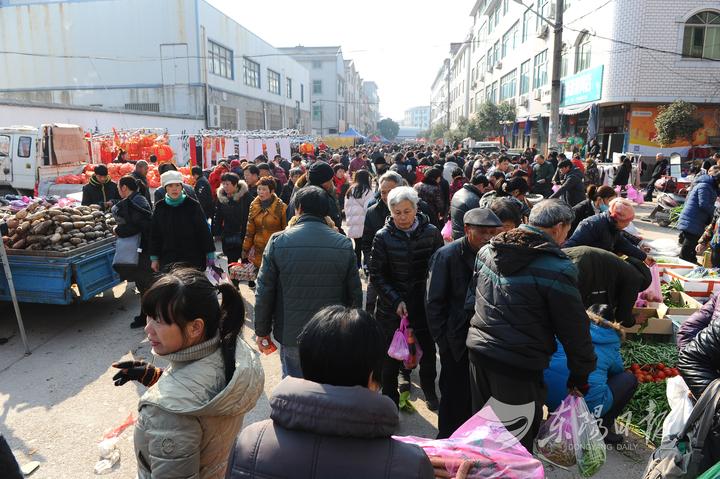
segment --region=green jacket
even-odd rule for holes
[[[272,236],[265,249],[257,280],[255,311],[255,330],[258,337],[272,334],[280,344],[290,347],[297,346],[297,335],[317,311],[326,306],[340,304],[350,307],[362,307],[362,290],[354,250],[350,239],[330,228],[323,219],[304,214],[296,224]]]
[[[264,373],[256,352],[242,338],[242,333],[237,339],[235,355],[236,368],[230,382],[226,382],[219,336],[181,351],[161,357],[170,361],[170,367],[166,368],[159,380],[140,398],[138,419],[135,429],[134,440],[139,479],[170,478],[199,479],[220,479],[225,477],[228,456],[235,438],[242,426],[244,415],[253,408],[263,391]]]

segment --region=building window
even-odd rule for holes
[[[517,71],[513,69],[511,72],[505,75],[501,78],[500,85],[500,101],[506,100],[512,98],[516,96],[516,77]]]
[[[489,48],[487,52],[487,71],[491,71],[493,64],[494,66],[493,52],[493,48]]]
[[[502,36],[502,49],[501,58],[505,58],[509,52],[513,51],[516,47],[517,43],[518,29],[518,23],[516,23]]]
[[[538,14],[536,21],[536,29],[538,29],[542,26],[546,25],[546,20],[540,17],[548,18],[550,10],[550,0],[537,0],[537,10]]]
[[[508,14],[509,8],[509,0],[502,0],[502,15],[504,16]]]
[[[534,69],[533,88],[537,89],[547,84],[547,49],[535,56],[534,61]]]
[[[253,61],[247,58],[244,58],[244,84],[256,88],[260,88],[260,67],[259,63]]]
[[[484,56],[479,60],[478,65],[478,76],[480,77],[484,77],[484,73],[486,70],[485,58]]]
[[[304,84],[301,83],[300,86],[300,101],[303,102],[304,102]]]
[[[530,83],[530,59],[521,64],[520,73],[520,95],[529,93]]]
[[[561,75],[560,73],[561,78],[566,77],[568,74],[570,70],[569,69],[569,63],[570,57],[568,49],[564,48],[563,49],[561,56]]]
[[[322,67],[322,62],[320,61],[312,61],[312,68],[315,69],[321,69]]]
[[[292,79],[288,77],[286,77],[286,96],[288,99],[292,99]]]
[[[523,16],[522,39],[523,43],[527,41],[529,37],[531,28],[532,28],[532,23],[533,15],[532,11],[528,9],[524,12]]]
[[[575,66],[575,74],[586,69],[590,68],[591,60],[591,36],[586,32],[580,38],[577,45],[577,54]],[[720,33],[720,27],[716,30]]]
[[[313,121],[320,121],[322,118],[322,106],[320,105],[313,105],[312,108],[312,117]]]
[[[705,11],[692,16],[685,24],[683,43],[683,56],[687,57],[720,60],[720,13]]]
[[[267,70],[268,82],[268,92],[275,94],[280,95],[280,81],[281,81],[279,73],[269,69]]]
[[[500,56],[500,40],[496,41],[493,47],[493,57],[495,62],[496,62],[500,61],[501,57]]]
[[[486,94],[485,98],[486,102],[492,103],[496,103],[496,99],[497,81],[493,84],[489,85],[487,89],[486,90]]]
[[[338,96],[344,96],[344,83],[342,79],[338,78],[337,82],[337,86]]]
[[[315,94],[322,94],[322,80],[313,80],[313,89],[312,93]]]
[[[209,47],[209,67],[210,73],[229,79],[234,79],[233,70],[233,51],[223,47],[211,41],[208,41]]]

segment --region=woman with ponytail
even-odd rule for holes
[[[140,400],[134,438],[139,479],[178,477],[205,479],[224,478],[228,456],[235,437],[241,429],[245,413],[252,409],[263,390],[264,374],[257,355],[242,338],[241,330],[245,318],[243,301],[236,289],[229,282],[214,287],[203,273],[193,268],[178,268],[161,276],[143,296],[142,307],[147,317],[146,330],[154,355],[170,363],[164,370],[142,361],[130,361],[113,364],[121,371],[113,378],[117,386],[136,380],[149,387]],[[223,299],[218,304],[218,291]]]
[[[587,218],[603,212],[608,211],[610,201],[617,197],[615,190],[608,185],[598,186],[592,184],[587,187],[586,192],[587,199],[579,203],[573,207],[575,214],[575,219],[570,230],[569,235],[573,233],[581,221]]]

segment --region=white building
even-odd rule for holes
[[[380,121],[379,106],[380,99],[378,93],[378,85],[373,81],[363,81],[362,87],[367,104],[366,121],[366,128],[365,132],[368,134],[376,130],[378,121]]]
[[[345,70],[345,64],[340,46],[318,47],[310,47],[298,46],[287,48],[280,48],[279,50],[291,56],[306,67],[310,73],[310,93],[312,97],[312,133],[322,135],[342,133],[347,130],[347,107],[345,103],[345,91],[346,87]]]
[[[431,87],[430,120],[431,127],[435,127],[435,125],[440,124],[448,127],[448,113],[449,109],[448,105],[449,97],[449,73],[448,68],[450,59],[445,59],[434,80]]]
[[[91,0],[83,1],[1,0],[0,5],[0,30],[3,34],[2,50],[17,53],[0,53],[0,64],[6,67],[0,77],[0,102],[14,104],[123,113],[118,120],[117,127],[139,127],[162,126],[165,119],[187,120],[191,128],[199,123],[210,128],[257,129],[298,128],[309,132],[310,122],[309,73],[305,67],[276,49],[203,0]],[[132,113],[142,114],[142,123],[136,122]],[[148,125],[148,117],[157,119],[157,125]],[[90,129],[96,125],[82,125]]]
[[[720,144],[720,127],[716,121],[720,99],[720,62],[707,59],[720,59],[720,4],[715,0],[684,0],[680,2],[661,2],[650,0],[617,0],[601,4],[577,0],[565,0],[563,40],[561,121],[560,140],[568,149],[579,139],[587,141],[590,110],[594,104],[598,106],[597,135],[606,154],[622,150],[652,155],[659,149],[651,140],[658,106],[680,99],[697,104],[706,126],[696,136],[694,144]],[[553,31],[533,10],[552,21],[555,17],[555,2],[548,0],[533,0],[531,10],[512,0],[477,0],[471,8],[472,24],[470,54],[471,59],[469,88],[463,93],[461,76],[451,81],[451,95],[466,95],[471,114],[481,101],[510,102],[517,106],[516,125],[505,135],[512,145],[518,147],[536,144],[542,148],[546,147],[550,101]],[[461,75],[463,49],[457,49],[451,59],[456,75]],[[454,97],[452,113],[457,117],[464,98]],[[677,143],[666,150],[687,152],[689,144]]]
[[[451,57],[449,66],[450,82],[450,120],[451,128],[455,128],[461,118],[468,118],[470,114],[470,102],[469,98],[470,82],[470,71],[471,41],[469,40],[459,44],[453,44],[451,48]]]
[[[417,106],[412,108],[405,110],[402,126],[406,126],[419,128],[422,130],[427,130],[430,126],[430,106]]]

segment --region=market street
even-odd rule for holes
[[[123,423],[129,414],[137,415],[137,402],[145,387],[135,383],[116,388],[110,379],[115,373],[110,363],[131,357],[151,359],[149,343],[141,329],[131,330],[128,326],[136,312],[138,296],[125,282],[91,301],[65,307],[22,303],[22,312],[32,350],[32,356],[24,357],[20,338],[16,331],[14,315],[10,303],[0,304],[0,338],[11,336],[9,342],[0,346],[0,427],[21,464],[36,460],[42,465],[31,477],[38,479],[77,478],[93,477],[93,467],[99,459],[97,444],[104,433]],[[621,453],[610,451],[607,462],[596,478],[639,477],[644,469],[649,453],[640,440],[632,438]],[[397,434],[433,437],[437,432],[437,415],[427,410],[423,401],[416,398],[419,388],[415,372],[412,401],[418,412],[411,415],[401,413],[401,426]],[[268,397],[281,378],[279,355],[262,357],[265,374],[265,392],[255,407],[245,418],[245,426],[269,417]],[[136,464],[133,454],[132,427],[120,436],[121,461],[107,477],[131,479],[136,475]],[[636,220],[635,225],[649,238],[674,238],[676,232]],[[252,319],[254,298],[250,289],[243,285],[241,291],[248,305],[245,337],[252,345]],[[546,467],[547,477],[574,477],[568,473]],[[638,217],[643,218],[650,210],[649,206],[639,206]]]

